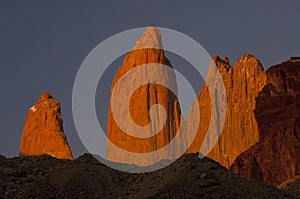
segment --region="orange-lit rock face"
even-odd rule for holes
[[[228,167],[232,164],[236,157],[258,141],[259,134],[257,125],[253,111],[255,107],[255,98],[266,83],[266,75],[261,65],[257,59],[250,55],[245,55],[237,61],[232,68],[228,63],[228,59],[222,60],[218,57],[213,58],[223,79],[227,97],[226,117],[222,133],[217,144],[213,148],[211,152],[207,156],[222,164],[223,166]],[[199,150],[209,125],[211,113],[211,102],[209,93],[206,85],[205,84],[198,95],[198,100],[200,108],[200,124],[196,138],[188,150],[188,153],[200,151]],[[207,77],[206,76],[207,81],[215,81],[209,76],[213,77],[214,73],[209,73]],[[222,101],[224,96],[218,96],[216,100],[218,101]],[[188,126],[191,125],[191,120],[189,117],[188,122]],[[225,109],[220,108],[220,111],[225,111]],[[214,86],[218,88],[219,84]]]
[[[63,122],[61,117],[60,106],[59,102],[54,99],[49,93],[43,93],[40,97],[38,101],[28,110],[22,134],[20,145],[20,155],[31,156],[45,154],[47,154],[57,158],[73,159],[69,145],[63,131]]]
[[[237,156],[257,142],[259,136],[257,124],[254,115],[253,111],[255,107],[255,98],[266,83],[266,75],[259,61],[251,55],[246,54],[241,58],[231,68],[227,57],[223,60],[218,57],[213,58],[223,79],[226,92],[226,95],[215,94],[214,104],[224,104],[226,98],[227,104],[223,107],[219,107],[219,111],[226,116],[224,127],[221,136],[211,152],[206,155],[227,167],[231,165]],[[135,123],[142,126],[149,124],[149,120],[148,111],[152,104],[161,104],[168,112],[168,116],[166,124],[162,130],[155,136],[145,139],[137,139],[123,132],[115,122],[110,107],[108,116],[107,137],[120,148],[130,152],[143,153],[154,151],[161,148],[172,140],[178,129],[178,124],[183,121],[184,136],[180,138],[183,141],[176,145],[175,150],[186,145],[186,141],[191,139],[193,130],[198,129],[194,142],[185,153],[195,153],[199,151],[210,124],[211,116],[218,116],[217,112],[212,115],[210,94],[205,84],[198,95],[197,99],[199,103],[200,115],[200,121],[199,126],[195,121],[196,107],[197,103],[192,104],[187,121],[181,120],[181,114],[177,99],[168,89],[158,85],[150,84],[140,88],[133,94],[129,104],[131,116]],[[164,56],[164,52],[155,47],[161,47],[160,34],[154,29],[147,29],[143,36],[137,39],[137,44],[133,51],[129,52],[124,59],[123,65],[118,71],[112,85],[112,90],[119,79],[129,70],[137,66],[148,63],[158,63],[171,66],[169,61]],[[205,80],[212,85],[212,91],[218,92],[221,87],[221,82],[215,82],[216,72],[212,66]],[[127,162],[126,158],[111,149],[107,148],[107,159],[114,161],[119,161],[129,163],[137,163],[135,162]],[[172,78],[165,74],[155,74],[161,78]],[[207,142],[212,143],[213,137],[210,137]],[[147,49],[137,49],[141,47],[150,47]],[[145,73],[156,73],[150,70]],[[122,100],[124,93],[119,95]],[[217,122],[213,129],[218,128]]]
[[[267,84],[259,94],[256,101],[255,116],[257,120],[259,129],[259,142],[237,157],[234,163],[231,167],[232,171],[246,177],[260,180],[268,184],[281,188],[296,179],[300,177],[300,90],[300,58],[296,59],[291,58],[289,61],[273,66],[267,70]]]
[[[135,123],[140,126],[144,126],[149,124],[150,120],[148,112],[151,106],[157,104],[162,105],[167,112],[166,124],[163,127],[156,135],[152,136],[149,135],[148,138],[137,138],[132,136],[126,132],[123,132],[116,123],[114,116],[111,109],[111,101],[109,109],[107,128],[107,138],[118,147],[126,151],[137,153],[145,153],[155,151],[167,145],[177,132],[181,116],[178,101],[176,97],[169,89],[158,84],[151,84],[144,85],[137,89],[130,98],[129,107],[130,116]],[[137,39],[136,47],[130,52],[126,54],[122,65],[117,72],[112,84],[111,90],[111,94],[116,84],[125,73],[137,66],[150,63],[166,65],[172,67],[169,61],[164,55],[164,51],[155,48],[161,46],[160,34],[156,29],[149,27],[142,37]],[[106,158],[111,161],[142,165],[147,165],[148,160],[140,161],[133,160],[115,151],[110,147],[108,145],[106,153]],[[167,74],[153,70],[149,67],[144,71],[147,75],[134,77],[137,78],[147,78],[153,75],[157,76],[159,78],[168,78],[176,85],[175,73],[171,74]],[[118,98],[123,99],[126,94],[126,87],[132,85],[125,85],[124,93],[118,93]],[[158,121],[153,121],[153,127],[154,129]],[[136,49],[136,48],[147,47],[143,49]],[[156,157],[155,158],[160,159],[160,157]]]

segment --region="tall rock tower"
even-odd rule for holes
[[[25,122],[22,134],[20,145],[20,155],[28,156],[32,156],[46,154],[50,155],[57,158],[64,159],[68,159],[72,160],[73,158],[72,154],[65,135],[63,129],[63,122],[61,116],[60,105],[58,101],[53,98],[48,92],[42,94],[38,100],[28,111]]]
[[[112,161],[140,165],[148,165],[149,159],[139,160],[134,160],[127,155],[127,152],[140,153],[149,153],[160,149],[170,142],[176,134],[181,118],[181,114],[178,101],[176,96],[177,88],[176,78],[174,71],[171,73],[163,69],[159,72],[149,65],[140,75],[133,78],[133,81],[126,84],[117,95],[117,99],[122,103],[120,107],[129,106],[129,115],[122,113],[123,119],[131,118],[135,124],[143,127],[147,125],[151,122],[151,128],[158,133],[154,135],[150,133],[142,139],[131,135],[130,132],[124,132],[118,125],[112,111],[112,102],[110,99],[107,128],[107,138],[117,147],[124,150],[124,153],[115,150],[107,143],[106,158]],[[137,67],[147,64],[162,64],[172,68],[171,64],[164,54],[162,47],[161,35],[159,30],[148,26],[142,36],[136,40],[136,45],[133,50],[127,53],[124,59],[123,64],[118,70],[113,81],[111,88],[111,95],[118,81],[128,72]],[[150,117],[148,113],[151,107],[156,104],[161,105],[166,112],[166,119],[163,127],[159,129],[161,121],[150,121]],[[152,81],[153,76],[157,79],[163,79],[170,82],[171,85],[176,85],[176,92],[174,93],[165,87]],[[142,85],[134,91],[130,97],[129,103],[125,100],[128,90],[133,87],[134,81],[146,81],[150,84]],[[162,157],[152,156],[153,159],[158,160],[162,159]],[[154,112],[159,120],[159,112],[154,110]],[[134,132],[138,134],[140,132]]]
[[[222,77],[226,92],[226,96],[215,94],[216,98],[214,101],[218,101],[220,105],[221,103],[226,98],[226,116],[224,125],[218,141],[212,149],[207,155],[209,158],[213,159],[228,168],[234,161],[237,156],[249,148],[259,140],[259,135],[257,123],[254,115],[255,103],[255,99],[266,84],[266,74],[260,62],[253,56],[249,54],[245,54],[232,66],[229,65],[228,58],[222,59],[215,55],[212,59],[213,59]],[[206,85],[204,85],[199,93],[197,99],[200,107],[200,122],[197,134],[195,140],[189,148],[187,153],[197,152],[199,151],[206,133],[208,129],[211,117],[211,101],[208,89]],[[214,81],[214,71],[210,71],[205,79],[209,82]],[[193,123],[193,118],[188,118],[188,129]],[[213,82],[210,84],[215,85],[215,91],[218,92],[218,84]],[[223,107],[219,107],[219,111],[224,111]]]
[[[107,134],[108,139],[115,145],[125,151],[137,153],[147,153],[158,150],[170,142],[178,130],[180,122],[184,121],[180,128],[180,132],[183,132],[183,137],[179,138],[182,142],[176,143],[173,152],[186,145],[186,141],[192,139],[192,133],[197,128],[197,133],[191,145],[187,149],[186,153],[194,153],[199,152],[204,140],[206,146],[210,146],[214,145],[212,148],[206,147],[210,152],[205,155],[219,162],[224,166],[229,168],[237,156],[248,149],[259,140],[259,135],[257,123],[254,116],[255,100],[259,93],[266,84],[266,74],[260,62],[253,56],[249,54],[245,54],[231,67],[227,58],[222,59],[217,56],[212,57],[212,61],[218,66],[209,69],[205,82],[210,84],[210,90],[205,83],[197,96],[198,103],[194,103],[189,111],[189,115],[186,121],[182,119],[177,98],[170,90],[160,85],[154,84],[149,84],[142,86],[134,92],[130,99],[129,106],[130,116],[137,125],[144,126],[150,123],[150,118],[147,112],[153,104],[161,104],[167,111],[167,118],[164,127],[154,136],[149,135],[149,138],[136,138],[122,131],[115,121],[110,104],[108,117]],[[117,82],[129,71],[141,65],[150,63],[163,64],[172,67],[169,61],[164,55],[162,48],[160,32],[156,28],[148,27],[142,37],[137,39],[136,45],[131,52],[127,53],[123,62],[123,66],[119,68],[113,82],[111,90],[111,94]],[[140,165],[146,165],[148,161],[141,162],[141,161],[136,162],[124,153],[112,149],[109,145],[107,148],[107,159],[118,162],[129,163]],[[150,75],[155,76],[161,79],[168,79],[176,84],[175,73],[169,74],[152,70],[150,66],[143,74],[132,81],[137,81],[142,78],[148,78],[151,83]],[[209,129],[212,131],[222,131],[216,145],[214,141],[216,136],[206,136]],[[118,93],[118,99],[121,101],[126,98],[126,90],[124,87],[123,92]],[[218,116],[226,115],[223,128],[219,129],[220,122]],[[199,124],[195,118],[198,104],[200,113]],[[223,81],[223,83],[215,79],[218,71]],[[220,89],[225,88],[226,95],[221,95]],[[212,109],[212,104],[217,107],[217,111]],[[152,157],[159,161],[163,157]],[[210,122],[215,123],[211,129]],[[127,106],[125,101],[122,106]],[[209,91],[214,92],[211,96]],[[132,86],[130,83],[125,86]],[[124,115],[124,119],[129,116]],[[213,95],[213,99],[209,98]]]

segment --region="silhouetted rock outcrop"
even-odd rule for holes
[[[35,104],[28,111],[25,122],[22,134],[20,145],[20,155],[27,156],[32,156],[46,154],[50,155],[57,158],[73,159],[72,154],[63,130],[63,122],[61,116],[60,106],[59,102],[52,97],[49,93],[43,93]]]
[[[259,94],[256,100],[255,116],[258,122],[260,138],[258,142],[248,150],[240,155],[230,169],[234,172],[249,178],[254,178],[275,186],[282,187],[300,176],[300,59],[294,58],[290,60],[274,66],[268,69],[267,74],[267,84]]]

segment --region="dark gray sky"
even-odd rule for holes
[[[65,132],[74,155],[78,156],[84,152],[84,148],[81,143],[74,127],[71,108],[73,82],[81,63],[89,52],[102,41],[111,36],[125,30],[149,25],[169,28],[185,33],[203,45],[210,54],[216,54],[229,57],[232,63],[244,53],[254,54],[266,68],[272,65],[286,60],[291,56],[300,56],[299,36],[300,32],[300,1],[281,1],[277,0],[267,1],[208,1],[204,3],[200,1],[85,1],[55,1],[26,1],[2,0],[0,4],[0,88],[1,92],[0,115],[0,154],[8,156],[18,156],[19,142],[27,110],[37,99],[42,92],[48,91],[61,102]],[[101,95],[97,100],[101,100]]]

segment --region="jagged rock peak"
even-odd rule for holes
[[[252,55],[246,54],[241,58],[231,67],[226,60],[226,58],[222,59],[216,55],[211,58],[215,63],[223,80],[224,88],[226,92],[226,96],[218,95],[215,101],[220,103],[224,103],[228,104],[220,107],[219,113],[224,113],[226,116],[224,126],[220,137],[217,144],[216,144],[207,156],[222,164],[223,166],[228,167],[232,164],[236,157],[246,150],[258,141],[259,136],[257,124],[255,120],[253,111],[255,107],[255,99],[266,83],[266,74],[262,69],[262,67],[258,60]],[[212,112],[211,107],[212,102],[209,91],[205,85],[204,85],[197,97],[200,107],[200,125],[195,140],[187,152],[196,152],[200,150],[202,140],[205,136],[210,124]],[[210,81],[211,85],[214,85],[216,90],[221,89],[220,81],[216,81],[213,68],[208,74],[206,78],[206,82]],[[193,124],[192,120],[188,122],[188,128]],[[218,128],[216,123],[214,128]]]
[[[221,59],[218,55],[214,55],[213,54],[212,59],[216,64],[220,62],[221,63],[229,65],[229,60],[227,56],[224,56],[223,60],[222,57]]]
[[[39,100],[43,101],[41,100],[46,100],[52,98],[53,98],[49,92],[46,92],[42,93],[39,99]]]
[[[261,63],[254,55],[247,53],[243,55],[242,54],[241,58],[237,59],[237,62],[235,63],[239,63],[243,65],[246,63],[252,63],[251,65],[253,66],[253,63],[256,63],[256,64],[261,66],[262,70],[263,68]]]
[[[137,37],[136,40],[136,44],[134,48],[134,49],[151,48],[155,48],[162,49],[163,47],[162,43],[160,30],[154,27],[150,26],[148,26],[145,31],[141,37]]]
[[[65,135],[63,129],[63,121],[61,115],[60,103],[56,100],[48,92],[44,92],[40,97],[36,103],[28,110],[25,121],[20,144],[20,154],[26,156],[32,156],[46,154],[50,155],[57,158],[73,159],[72,154]]]
[[[41,103],[42,102],[46,102],[51,99],[55,100],[52,95],[48,92],[43,92],[45,93],[42,93],[36,103],[37,104]]]
[[[176,134],[179,127],[179,123],[181,119],[181,113],[177,97],[172,91],[165,87],[158,84],[152,84],[144,85],[136,89],[132,83],[124,84],[124,89],[120,89],[115,99],[120,103],[118,112],[123,121],[131,117],[133,122],[137,125],[143,127],[148,125],[152,128],[146,138],[140,138],[131,135],[127,132],[138,132],[142,134],[142,131],[134,130],[134,126],[130,121],[126,122],[126,129],[124,130],[117,124],[115,115],[112,110],[112,97],[109,106],[107,124],[107,138],[111,141],[106,143],[106,158],[111,161],[131,164],[135,164],[141,166],[152,164],[154,160],[169,159],[169,155],[176,154],[172,151],[166,152],[159,155],[152,155],[148,158],[140,159],[135,158],[129,153],[125,151],[136,153],[149,153],[162,148],[168,144]],[[122,65],[115,75],[111,88],[111,96],[119,80],[124,77],[125,73],[138,66],[150,63],[166,65],[172,67],[171,63],[164,55],[164,50],[155,48],[161,44],[160,31],[152,27],[148,27],[143,35],[137,39],[137,43],[136,48],[147,48],[139,50],[132,50],[126,54]],[[152,67],[145,67],[140,75],[130,77],[136,82],[153,82],[154,79],[166,80],[177,89],[176,75],[174,71],[169,72],[164,68],[157,70]],[[156,104],[162,105],[167,112],[165,124],[158,128],[163,123],[158,117],[152,120],[149,116],[150,107]],[[127,90],[134,89],[135,91],[129,98]],[[161,114],[157,108],[153,115],[159,116]],[[122,149],[117,151],[110,142]],[[120,107],[126,107],[127,106],[130,114],[129,116],[128,111]],[[151,134],[152,131],[157,132],[155,135]]]
[[[241,58],[237,59],[239,60],[243,60],[242,61],[250,59],[257,60],[255,56],[249,53],[246,53],[242,55]]]
[[[225,56],[224,59],[222,59],[217,55],[213,55],[211,59],[213,60],[215,64],[218,68],[220,72],[224,69],[223,68],[225,69],[226,73],[230,70],[231,66],[230,66],[228,57]]]
[[[230,63],[229,62],[229,58],[226,56],[224,56],[224,62],[229,65]]]

